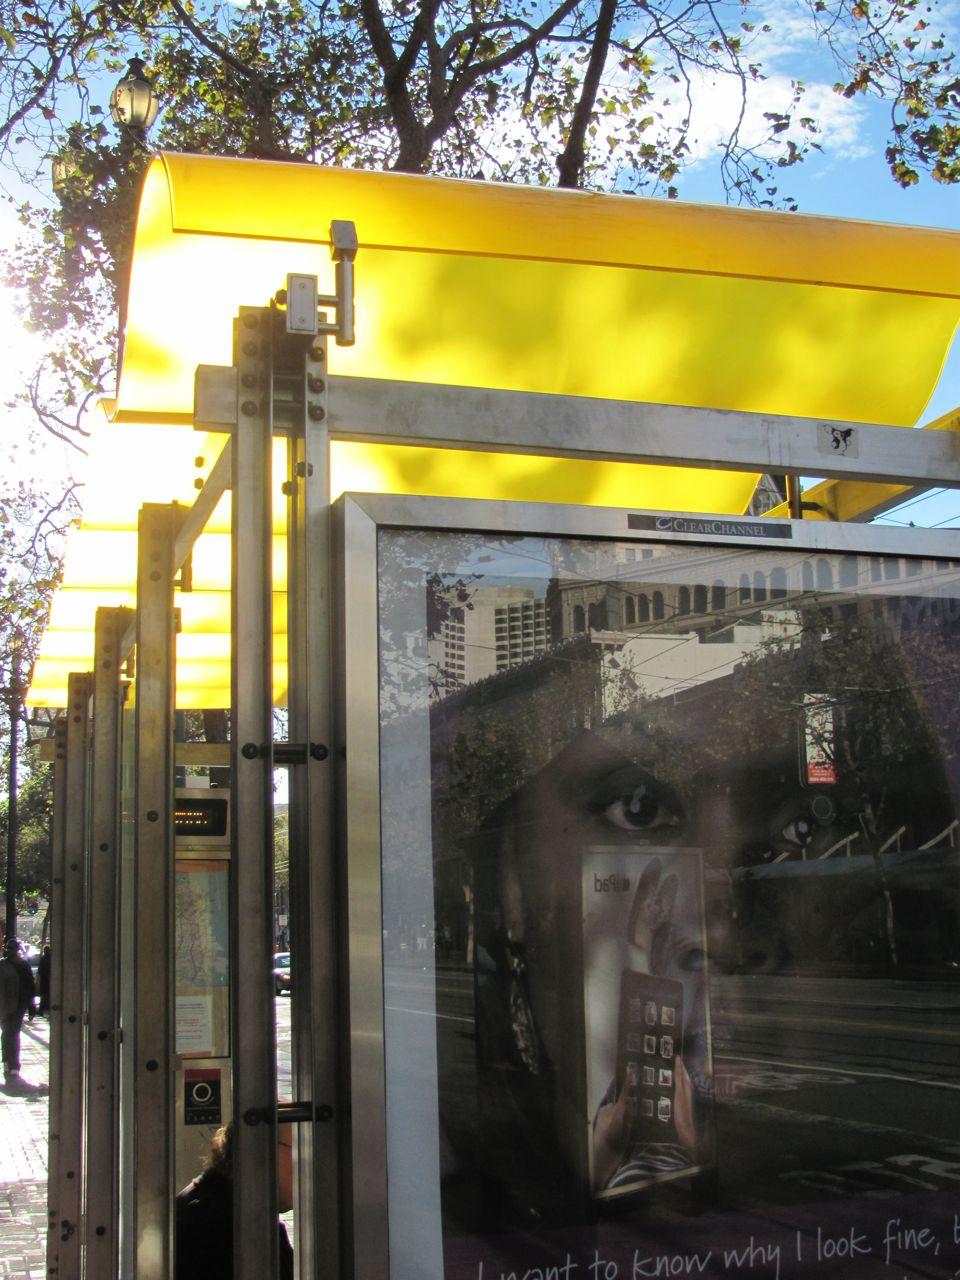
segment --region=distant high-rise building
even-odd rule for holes
[[[450,605],[448,617],[441,623],[439,635],[430,642],[430,662],[436,673],[436,684],[441,692],[450,692],[529,660],[548,649],[549,639],[545,598],[536,596],[531,588],[481,586],[472,590],[467,601]]]

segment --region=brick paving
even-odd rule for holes
[[[48,1099],[45,1092],[9,1093],[0,1086],[0,1277],[16,1280],[46,1280],[46,1266]],[[24,1022],[21,1040],[21,1062],[24,1081],[31,1085],[45,1085],[48,1078],[49,1025],[43,1017],[36,1017],[33,1022]]]

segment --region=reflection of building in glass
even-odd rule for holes
[[[452,594],[448,615],[440,624],[439,635],[429,644],[429,659],[441,690],[451,691],[528,661],[547,650],[549,639],[547,624],[546,599],[535,596],[531,588],[482,586],[471,590],[467,601],[454,603]]]
[[[619,547],[615,578],[552,582],[548,594],[552,634],[555,641],[586,632],[690,634],[703,643],[744,643],[746,635],[730,624],[741,622],[762,631],[758,639],[770,639],[775,615],[780,628],[785,623],[781,603],[796,597],[832,593],[820,616],[828,622],[834,609],[837,621],[852,619],[869,596],[874,614],[884,613],[884,598],[894,615],[899,607],[897,592],[929,590],[941,575],[952,597],[957,561],[854,555],[778,555],[755,550],[738,562],[728,554],[692,549],[684,564],[684,581],[677,582],[676,549]],[[769,605],[781,606],[776,615],[769,612]],[[858,600],[844,598],[846,592],[856,593]]]
[[[723,647],[703,643],[697,633],[637,635],[606,632],[593,633],[592,639],[603,649],[603,711],[605,719],[617,712],[627,691],[635,697],[656,698],[674,696],[699,684],[715,680],[733,671],[737,663],[766,642],[799,633],[802,626],[792,610],[788,619],[771,615],[759,625],[735,624],[725,628]]]
[[[573,547],[567,559],[552,558],[553,580],[545,584],[553,646],[434,703],[431,722],[437,900],[450,927],[448,954],[474,955],[472,844],[464,833],[480,833],[477,848],[483,856],[502,804],[572,750],[584,766],[556,798],[608,823],[607,839],[673,840],[702,850],[707,876],[736,900],[721,907],[738,924],[728,964],[749,971],[870,973],[925,965],[953,970],[957,962],[956,895],[959,768],[956,752],[959,613],[956,561],[703,549],[642,556],[621,545],[615,548]],[[612,626],[614,615],[595,616],[593,629],[559,635],[556,621],[624,597],[662,597],[664,616],[656,623]],[[586,744],[602,742],[655,780],[632,789],[613,766],[599,783]],[[556,853],[570,847],[570,830],[558,819],[548,847]],[[510,827],[523,850],[530,836],[520,821]],[[705,594],[707,614],[691,612]]]

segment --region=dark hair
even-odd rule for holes
[[[204,1165],[205,1171],[214,1172],[226,1178],[232,1178],[232,1150],[233,1126],[231,1121],[217,1130],[211,1141],[210,1149]]]

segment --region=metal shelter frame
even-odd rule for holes
[[[152,504],[141,510],[136,610],[100,610],[93,673],[76,672],[56,738],[53,925],[58,942],[52,993],[49,1274],[61,1280],[168,1280],[173,1259],[173,1062],[175,579],[188,580],[190,549],[226,488],[232,490],[231,962],[236,1274],[240,1280],[268,1280],[276,1275],[276,1120],[297,1121],[300,1276],[383,1278],[387,1274],[382,978],[377,979],[377,815],[358,803],[377,776],[376,646],[345,651],[358,611],[375,616],[371,534],[378,521],[415,521],[532,532],[557,532],[571,509],[544,505],[379,499],[343,505],[338,525],[330,519],[329,444],[338,438],[690,466],[960,488],[960,435],[872,425],[328,376],[327,338],[348,342],[352,333],[352,242],[343,225],[334,236],[338,291],[323,297],[308,276],[288,279],[287,296],[307,297],[308,320],[277,303],[243,308],[235,321],[233,366],[197,368],[195,426],[230,438],[192,508]],[[272,977],[273,769],[290,767],[291,930],[298,977],[292,993],[294,1100],[277,1111]],[[272,439],[287,439],[289,737],[273,742]],[[848,530],[847,526],[809,522],[795,530],[795,545],[944,556],[954,539],[922,530]],[[120,722],[131,655],[135,664],[134,901],[120,900]],[[660,513],[664,536],[762,542],[764,521],[704,515],[701,535]],[[578,530],[626,537],[623,512],[582,508]],[[120,978],[122,921],[134,915],[127,1026]],[[361,582],[346,584],[336,567],[342,554],[359,555],[366,566]],[[130,1151],[128,1211],[120,1213],[120,1150]],[[119,1116],[125,1107],[133,1142],[121,1144]],[[792,513],[804,514],[796,488]],[[346,732],[347,774],[340,756]]]

